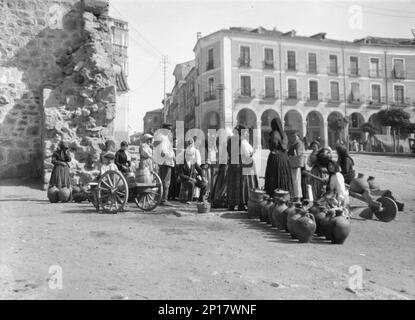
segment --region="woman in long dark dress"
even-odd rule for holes
[[[227,189],[228,207],[230,211],[234,210],[236,205],[238,207],[238,211],[245,211],[247,210],[246,206],[249,200],[249,194],[250,190],[258,188],[258,180],[254,170],[253,155],[253,150],[248,141],[249,138],[245,127],[241,125],[238,125],[234,132],[234,136],[231,138],[231,142],[228,146],[228,152],[230,156],[230,163],[228,169],[228,180]]]
[[[288,145],[288,138],[286,134],[283,130],[282,124],[280,118],[274,118],[271,123],[272,132],[270,134],[270,138],[269,143],[270,153],[267,164],[265,176],[265,191],[271,196],[273,196],[276,189],[279,189],[290,192],[292,198],[294,194],[294,191],[290,165],[287,153]]]
[[[71,162],[71,157],[69,153],[69,148],[66,142],[61,142],[59,145],[57,150],[53,153],[52,158],[52,164],[54,165],[51,176],[50,183],[50,187],[57,187],[58,189],[63,188],[71,188],[71,179],[70,175],[69,162]]]

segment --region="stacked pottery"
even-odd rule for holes
[[[47,196],[48,198],[51,203],[58,203],[59,201],[59,190],[58,188],[54,186],[55,187],[51,187],[48,189]]]
[[[314,216],[310,213],[305,211],[303,211],[302,216],[295,221],[294,224],[294,229],[296,237],[298,238],[300,243],[310,243],[316,230],[316,224]]]
[[[323,234],[321,228],[321,224],[322,220],[326,217],[326,210],[325,206],[319,205],[318,202],[314,202],[314,204],[312,208],[311,207],[309,211],[314,217],[314,218],[316,225],[316,233],[319,237],[323,236]]]
[[[331,239],[333,244],[343,244],[349,235],[351,231],[351,223],[350,218],[346,211],[347,210],[339,209],[336,212],[335,216],[333,217],[331,227],[332,239]]]
[[[291,235],[293,239],[297,239],[297,236],[295,232],[295,221],[302,217],[304,211],[302,208],[301,203],[292,203],[292,204],[289,208],[283,211],[287,213],[287,230]]]

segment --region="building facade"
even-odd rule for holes
[[[377,122],[375,114],[383,108],[400,108],[410,113],[413,122],[415,118],[415,39],[393,39],[369,37],[351,42],[326,39],[324,32],[310,37],[297,36],[294,30],[286,33],[260,28],[256,29],[240,28],[231,28],[227,30],[221,30],[198,40],[194,49],[196,61],[195,101],[197,102],[195,124],[206,132],[208,128],[233,127],[238,123],[244,123],[250,127],[262,130],[262,146],[266,147],[267,133],[270,129],[270,121],[277,116],[282,120],[287,130],[296,130],[309,141],[319,138],[327,145],[334,145],[337,140],[352,137],[364,137],[360,128],[363,123],[370,122],[382,130]],[[339,118],[346,119],[348,123],[343,131],[335,130],[331,124]]]
[[[144,133],[150,133],[152,134],[162,127],[163,121],[163,109],[158,109],[146,113],[146,114],[143,120],[144,122]]]

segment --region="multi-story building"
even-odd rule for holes
[[[128,141],[130,136],[129,121],[129,96],[128,75],[129,71],[128,60],[128,35],[129,31],[127,22],[118,19],[110,18],[109,22],[111,33],[113,59],[114,69],[116,73],[116,86],[117,90],[116,115],[113,126],[114,126],[114,138],[119,143],[122,141]]]
[[[163,121],[163,109],[158,109],[146,113],[146,114],[143,120],[144,122],[144,133],[153,133],[155,132],[162,127]]]
[[[296,35],[295,30],[285,33],[260,27],[256,29],[240,28],[232,28],[218,31],[198,40],[194,50],[196,58],[196,102],[200,102],[196,107],[196,125],[206,131],[210,128],[229,127],[241,123],[262,130],[262,146],[266,145],[266,134],[270,129],[270,120],[279,116],[287,130],[292,129],[307,137],[309,141],[320,137],[326,145],[333,145],[338,138],[347,138],[347,133],[354,136],[363,135],[359,127],[365,122],[370,122],[380,128],[375,115],[381,108],[402,108],[415,118],[415,40],[369,37],[351,42],[327,39],[326,34],[321,33],[308,37]],[[335,118],[343,117],[349,121],[343,132],[335,132],[329,124]]]

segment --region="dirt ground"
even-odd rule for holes
[[[242,214],[218,211],[205,215],[194,215],[195,209],[181,206],[144,214],[130,204],[127,212],[116,215],[100,215],[88,204],[49,204],[45,193],[29,185],[22,186],[12,181],[0,182],[0,299],[411,299],[415,299],[415,159],[355,155],[357,170],[376,177],[382,187],[390,189],[406,204],[405,212],[398,214],[396,221],[385,223],[374,220],[362,220],[358,215],[365,205],[354,200],[355,216],[352,222],[352,233],[344,245],[333,245],[323,240],[316,240],[309,244],[299,244],[288,236]],[[348,290],[351,266],[360,266],[363,271],[363,288],[352,291]],[[56,265],[62,268],[62,290],[52,290],[49,285],[49,268]]]

